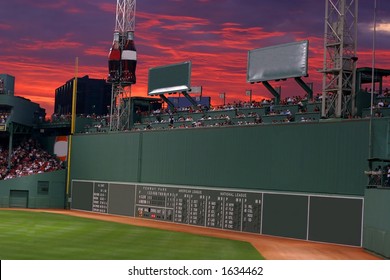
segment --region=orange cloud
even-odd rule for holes
[[[48,115],[53,114],[54,98],[54,93],[56,89],[74,76],[74,66],[71,62],[67,64],[63,64],[59,65],[58,63],[49,61],[43,61],[39,59],[26,58],[22,61],[17,57],[4,57],[0,56],[0,69],[5,73],[15,76],[15,95],[27,98],[34,102],[38,103],[45,108]],[[89,69],[82,68],[79,72],[79,76],[83,76],[89,74]],[[97,72],[95,68],[92,72],[95,74],[100,73],[105,70],[103,68],[99,68]]]

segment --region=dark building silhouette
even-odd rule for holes
[[[76,114],[79,115],[81,114],[88,115],[94,114],[99,115],[105,115],[110,112],[111,92],[111,85],[106,83],[106,81],[102,79],[91,79],[88,75],[77,79],[77,93]],[[73,78],[55,90],[55,102],[54,113],[59,115],[64,114],[62,115],[71,114],[72,102],[72,98],[74,78]]]
[[[8,74],[0,74],[0,94],[13,95],[14,95],[15,89],[15,77],[12,76]]]

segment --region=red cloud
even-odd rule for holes
[[[83,44],[79,42],[73,42],[69,41],[66,39],[62,39],[50,41],[46,41],[29,39],[25,38],[24,40],[23,38],[21,43],[17,43],[16,46],[19,50],[31,50],[29,51],[42,50],[69,49],[78,48],[82,46]]]
[[[113,13],[115,15],[116,8],[116,4],[114,3],[97,3],[98,8],[103,11],[106,12]]]
[[[11,29],[11,25],[3,23],[0,23],[0,30],[10,30]]]

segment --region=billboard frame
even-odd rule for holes
[[[180,92],[187,92],[191,90],[191,75],[192,65],[191,61],[186,61],[184,62],[154,67],[149,69],[148,76],[148,96],[156,96],[164,94],[168,94]],[[188,65],[187,72],[188,72],[186,78],[183,74],[183,78],[187,80],[182,84],[177,84],[171,83],[174,81],[168,81],[167,84],[161,87],[156,87],[151,85],[151,80],[152,72],[162,70],[172,71],[172,70],[176,71],[181,70],[177,68]],[[161,72],[160,74],[167,75],[167,71],[166,73]]]
[[[309,41],[307,40],[300,41],[260,48],[254,49],[248,51],[247,72],[247,82],[251,83],[264,82],[276,80],[282,80],[292,78],[304,77],[308,76],[308,57]],[[269,67],[272,65],[280,66],[275,68]],[[266,64],[263,67],[262,63]]]

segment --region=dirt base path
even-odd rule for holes
[[[110,215],[71,210],[22,209],[25,211],[33,211],[54,213],[114,222],[139,226],[155,228],[172,231],[176,231],[202,235],[250,242],[266,259],[271,260],[380,260],[380,258],[366,251],[362,248],[305,241],[254,234],[248,233],[234,232],[209,228],[176,224],[167,222],[155,221],[137,218]],[[7,210],[17,210],[13,208]]]

